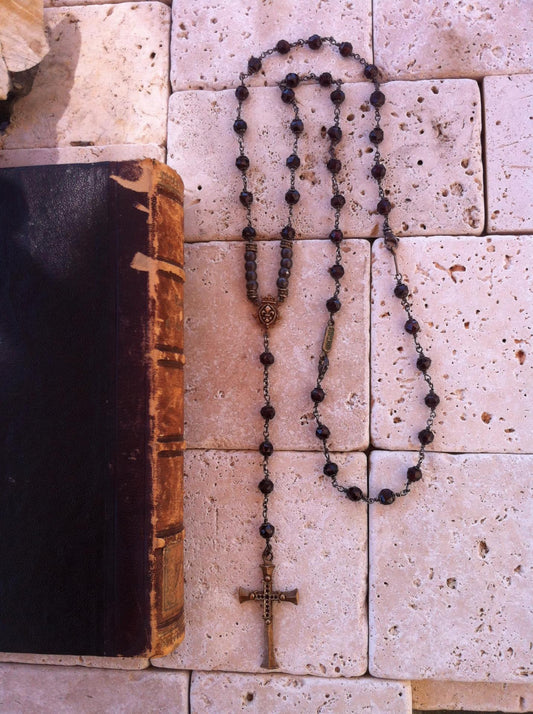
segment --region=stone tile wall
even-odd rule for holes
[[[187,259],[186,531],[186,641],[173,655],[148,661],[14,654],[0,655],[0,712],[273,712],[406,713],[414,710],[533,711],[531,581],[532,364],[533,96],[533,12],[529,2],[329,1],[218,2],[203,0],[100,4],[49,0],[44,11],[51,50],[41,65],[32,93],[17,103],[11,126],[0,139],[0,166],[149,157],[167,160],[185,179]],[[275,585],[284,590],[299,587],[300,603],[275,605],[277,674],[262,670],[263,632],[259,604],[238,602],[237,589],[260,586],[259,499],[261,419],[261,336],[244,295],[240,233],[245,217],[237,198],[241,180],[233,164],[238,146],[231,126],[237,109],[233,91],[249,57],[285,39],[305,38],[314,32],[352,42],[356,51],[381,66],[387,102],[381,111],[392,227],[401,238],[397,263],[410,289],[424,351],[432,360],[430,373],[441,399],[421,481],[393,505],[365,507],[337,495],[323,474],[309,398],[323,334],[334,247],[324,237],[331,228],[323,131],[331,122],[331,108],[321,89],[305,85],[298,93],[307,130],[301,141],[298,183],[303,198],[294,213],[298,233],[291,290],[280,324],[272,333],[272,394],[278,413],[270,431],[276,448],[271,464],[277,488],[271,498],[271,518],[277,527]],[[286,58],[266,58],[245,108],[259,245],[263,281],[273,285],[287,176],[277,171],[292,145],[275,82],[287,72],[329,71],[344,80],[341,188],[348,200],[340,221],[347,238],[341,248],[346,271],[323,409],[342,486],[403,489],[406,468],[416,462],[417,436],[428,415],[422,400],[428,389],[415,365],[413,342],[402,328],[406,317],[393,293],[395,268],[382,243],[377,188],[368,175],[373,161],[367,135],[374,122],[360,68],[326,47],[317,54],[304,47]]]

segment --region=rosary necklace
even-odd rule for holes
[[[325,301],[325,330],[319,358],[316,383],[310,393],[316,426],[315,432],[324,455],[323,472],[336,490],[353,502],[376,503],[387,506],[410,492],[411,485],[422,478],[421,466],[425,456],[425,449],[434,439],[432,428],[439,400],[428,372],[432,360],[425,355],[418,338],[420,325],[413,316],[410,291],[398,267],[396,252],[399,242],[390,227],[388,219],[392,207],[381,184],[387,171],[378,148],[385,136],[380,124],[385,95],[380,89],[378,68],[354,52],[350,42],[337,42],[334,38],[313,35],[306,40],[300,39],[293,43],[281,39],[276,46],[248,59],[248,71],[240,74],[240,84],[235,91],[239,109],[233,127],[238,138],[239,150],[236,165],[242,176],[243,187],[239,199],[246,212],[246,224],[241,233],[245,242],[244,262],[247,299],[254,304],[263,335],[263,350],[258,357],[263,367],[263,390],[264,402],[260,410],[264,423],[262,440],[259,445],[263,476],[258,485],[262,498],[262,520],[258,533],[265,543],[262,558],[262,589],[254,591],[239,589],[239,602],[257,601],[262,605],[266,645],[262,668],[279,669],[274,653],[273,602],[298,603],[298,589],[283,592],[273,589],[274,568],[272,540],[276,531],[268,516],[269,497],[275,489],[269,467],[269,459],[274,450],[269,434],[269,426],[276,413],[270,394],[269,370],[276,360],[269,347],[269,333],[277,322],[282,304],[288,296],[290,275],[293,264],[293,243],[297,234],[292,224],[294,208],[300,200],[300,194],[296,187],[296,173],[301,163],[298,153],[299,139],[304,130],[295,91],[300,84],[313,82],[328,91],[333,108],[333,121],[326,133],[329,142],[327,168],[331,175],[332,189],[330,204],[333,210],[332,228],[327,238],[333,245],[334,263],[328,269],[334,285],[331,295]],[[341,211],[346,202],[336,179],[343,166],[335,151],[341,141],[340,108],[345,99],[342,80],[333,78],[330,72],[299,74],[290,72],[278,83],[282,102],[291,107],[294,114],[288,126],[293,138],[291,152],[285,163],[290,175],[289,186],[284,197],[287,208],[287,220],[280,232],[280,265],[277,281],[277,295],[259,296],[257,248],[257,234],[252,218],[253,193],[250,189],[248,174],[250,160],[246,153],[244,140],[248,127],[243,115],[243,105],[251,94],[245,80],[261,70],[263,61],[272,54],[286,55],[294,49],[305,47],[314,52],[327,44],[336,47],[341,57],[355,60],[361,65],[363,77],[373,83],[374,89],[369,98],[370,104],[374,109],[375,124],[369,132],[368,137],[373,149],[373,165],[370,173],[377,182],[379,197],[376,210],[383,218],[383,240],[393,259],[395,269],[393,294],[400,302],[407,316],[404,328],[412,337],[417,355],[416,364],[429,390],[424,399],[430,413],[425,426],[418,434],[420,446],[416,463],[407,468],[405,487],[399,492],[384,487],[376,496],[367,495],[357,486],[344,487],[336,480],[340,467],[332,460],[328,444],[330,430],[320,417],[319,405],[327,396],[322,384],[328,370],[335,329],[335,316],[342,307],[339,298],[344,270],[342,263],[341,246],[344,236],[339,226]]]

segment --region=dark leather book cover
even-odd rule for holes
[[[0,169],[0,651],[56,654],[146,656],[170,652],[183,637],[182,513],[183,407],[183,185],[175,172],[153,160],[130,162]]]

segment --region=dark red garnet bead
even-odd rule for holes
[[[353,486],[346,489],[346,497],[350,500],[357,502],[363,499],[363,493],[361,489],[357,487]]]
[[[399,283],[395,286],[394,290],[394,294],[397,298],[402,299],[403,299],[407,298],[409,293],[409,289],[407,285],[403,283]]]
[[[345,94],[340,88],[336,88],[330,95],[331,100],[334,104],[338,105],[343,103],[345,99]]]
[[[315,433],[318,438],[322,440],[327,440],[330,436],[330,431],[328,427],[322,424],[320,424],[316,429]]]
[[[292,88],[296,88],[298,85],[300,80],[298,74],[292,72],[287,74],[283,82],[287,87]]]
[[[383,179],[386,173],[386,168],[383,164],[377,163],[372,167],[371,172],[373,178],[377,180],[379,180]]]
[[[290,52],[291,46],[289,42],[285,40],[282,39],[277,42],[276,46],[276,50],[281,54],[286,54]]]
[[[245,120],[239,118],[239,119],[235,120],[233,127],[234,130],[237,134],[242,135],[246,132],[247,128],[247,124]]]
[[[434,438],[434,434],[431,430],[426,428],[419,432],[418,437],[419,440],[422,445],[428,445],[433,442]]]
[[[290,123],[290,128],[293,133],[297,135],[298,135],[302,133],[304,129],[304,125],[302,120],[298,118],[294,118]]]
[[[338,466],[336,463],[328,461],[324,466],[323,468],[323,472],[326,476],[330,477],[334,477],[337,475],[338,471]]]
[[[288,225],[282,228],[280,232],[282,238],[289,240],[293,240],[295,237],[295,231],[293,227]]]
[[[394,502],[396,497],[393,491],[385,488],[381,490],[378,496],[379,502],[384,505],[389,505]]]
[[[251,192],[247,191],[242,191],[239,196],[240,201],[245,207],[249,207],[253,202],[253,195]]]
[[[267,478],[263,478],[259,483],[258,486],[260,491],[265,495],[271,494],[274,488],[274,484],[273,481]]]
[[[244,85],[240,85],[240,86],[236,88],[235,93],[236,98],[240,101],[243,101],[247,99],[249,95],[249,91],[247,87]]]
[[[336,265],[331,266],[329,270],[330,275],[336,280],[337,280],[343,277],[345,272],[343,266],[339,264],[334,264]]]
[[[307,42],[310,49],[317,50],[322,46],[322,40],[320,36],[315,34],[311,36],[310,36]]]
[[[271,456],[274,450],[273,446],[271,442],[267,440],[265,440],[260,444],[259,448],[259,452],[264,456]]]
[[[417,360],[416,365],[417,369],[418,369],[423,372],[427,371],[431,365],[431,359],[428,357],[424,355],[420,355]]]
[[[333,144],[337,144],[341,140],[342,136],[342,129],[338,126],[335,125],[330,127],[327,131],[329,137]]]
[[[260,411],[261,416],[266,420],[270,420],[274,418],[275,416],[275,408],[271,405],[268,404],[263,406]]]
[[[331,199],[330,202],[332,207],[338,209],[336,208],[341,208],[345,205],[346,201],[344,195],[340,194],[334,194]]]
[[[383,106],[385,102],[385,95],[379,90],[377,90],[372,93],[370,97],[370,104],[376,108],[379,108]]]
[[[426,396],[424,400],[425,403],[429,408],[434,409],[437,407],[440,402],[440,398],[439,397],[435,392],[431,391],[426,395]]]
[[[295,95],[294,90],[288,87],[286,87],[282,89],[281,95],[281,99],[284,103],[289,104],[295,99]]]
[[[407,478],[409,482],[415,482],[421,479],[422,477],[422,472],[420,468],[415,466],[414,466],[407,468]]]
[[[269,351],[264,351],[260,356],[260,363],[266,366],[269,366],[273,364],[275,360],[274,355]]]
[[[255,57],[251,57],[248,61],[248,69],[251,74],[259,72],[262,66],[262,62],[260,58]]]
[[[260,525],[259,532],[262,538],[268,539],[272,538],[275,532],[275,527],[271,524],[267,522]]]
[[[326,305],[327,309],[330,313],[334,313],[338,312],[341,308],[341,304],[340,300],[336,297],[332,297],[327,300]]]
[[[329,237],[329,239],[335,244],[339,244],[343,239],[343,234],[342,230],[338,229],[334,229],[330,232]]]
[[[407,332],[412,335],[416,335],[420,330],[420,326],[417,320],[413,318],[409,318],[405,323],[404,327]]]
[[[390,213],[392,209],[392,205],[388,199],[384,198],[383,198],[378,202],[377,207],[377,212],[381,215],[385,216],[389,214]]]
[[[319,403],[323,401],[325,397],[325,393],[323,389],[320,387],[315,387],[311,392],[311,398],[315,403]]]
[[[371,130],[369,134],[369,138],[372,143],[376,145],[381,143],[383,141],[384,137],[384,133],[381,127],[375,127],[375,128]]]
[[[246,171],[249,168],[250,162],[248,157],[244,155],[240,155],[236,160],[236,165],[238,169],[242,171]]]
[[[353,47],[351,43],[349,42],[341,42],[339,46],[339,52],[341,56],[346,57],[350,56],[353,51]]]
[[[366,78],[372,80],[376,79],[378,75],[378,69],[376,65],[372,64],[367,64],[364,68],[363,73],[365,77]]]
[[[328,72],[323,72],[319,77],[318,81],[321,87],[330,87],[333,81],[332,75]]]
[[[286,165],[289,169],[294,170],[298,169],[300,166],[301,162],[299,157],[295,154],[291,154],[286,160]]]
[[[285,200],[289,205],[293,205],[297,204],[300,199],[300,193],[295,189],[289,189],[285,194]]]
[[[342,167],[342,163],[339,159],[335,158],[330,158],[327,163],[327,167],[330,172],[334,174],[338,173],[341,169]]]

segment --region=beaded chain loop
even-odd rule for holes
[[[413,316],[411,296],[403,275],[398,268],[396,251],[399,241],[390,228],[388,217],[392,209],[382,184],[387,171],[378,148],[385,136],[381,126],[381,108],[386,101],[378,80],[378,68],[354,52],[350,42],[337,42],[334,38],[313,35],[306,40],[301,39],[291,42],[281,39],[276,46],[248,59],[248,71],[239,75],[241,83],[234,92],[238,101],[238,111],[233,126],[238,138],[239,150],[236,165],[241,173],[243,185],[239,198],[246,211],[246,225],[241,233],[245,241],[245,276],[247,298],[258,308],[258,317],[264,329],[263,346],[260,361],[263,366],[263,388],[264,404],[259,412],[264,420],[263,439],[258,449],[263,458],[263,478],[258,485],[263,497],[263,521],[259,530],[267,544],[263,556],[265,562],[272,560],[271,540],[276,529],[268,520],[268,502],[274,486],[269,470],[269,459],[274,450],[269,433],[269,425],[276,413],[270,398],[269,369],[276,361],[269,347],[269,330],[276,322],[279,307],[288,297],[290,275],[293,264],[293,244],[296,234],[293,224],[293,212],[301,196],[296,187],[296,172],[301,163],[298,153],[299,139],[304,130],[304,123],[300,116],[295,91],[300,84],[313,82],[330,91],[330,99],[333,105],[333,121],[326,133],[329,140],[327,167],[331,175],[332,187],[331,205],[334,210],[333,227],[328,237],[335,247],[335,263],[328,269],[336,287],[325,305],[328,315],[318,366],[316,385],[311,392],[317,437],[321,443],[325,459],[323,473],[330,478],[333,487],[351,500],[388,505],[409,493],[411,485],[422,478],[421,466],[425,456],[425,449],[434,439],[433,424],[439,400],[428,372],[432,360],[425,355],[418,338],[420,325]],[[424,401],[430,412],[425,428],[417,434],[420,445],[416,464],[407,468],[405,488],[397,492],[384,487],[375,498],[365,495],[358,486],[344,487],[337,482],[339,466],[331,460],[328,444],[330,430],[322,421],[318,405],[327,397],[322,385],[329,366],[329,356],[335,329],[335,315],[342,307],[339,297],[344,270],[340,247],[344,237],[340,226],[340,213],[347,200],[339,188],[337,177],[343,163],[337,158],[336,147],[341,141],[340,108],[345,99],[342,80],[336,79],[329,73],[299,75],[291,71],[278,83],[282,102],[292,107],[293,117],[289,124],[293,137],[291,152],[285,162],[290,174],[289,187],[285,194],[287,208],[287,223],[281,230],[280,261],[277,282],[277,297],[260,297],[257,270],[257,235],[252,218],[253,193],[250,189],[247,176],[250,160],[245,151],[244,139],[248,126],[242,115],[242,108],[250,93],[244,81],[261,70],[263,60],[275,53],[286,55],[293,49],[303,47],[316,51],[326,44],[335,46],[342,57],[354,59],[362,65],[364,77],[373,83],[374,89],[368,100],[374,109],[375,125],[369,133],[369,140],[373,147],[374,162],[370,172],[378,185],[379,200],[375,209],[383,218],[384,244],[393,256],[395,271],[394,295],[399,299],[407,317],[404,328],[412,336],[418,357],[416,365],[429,389]]]

